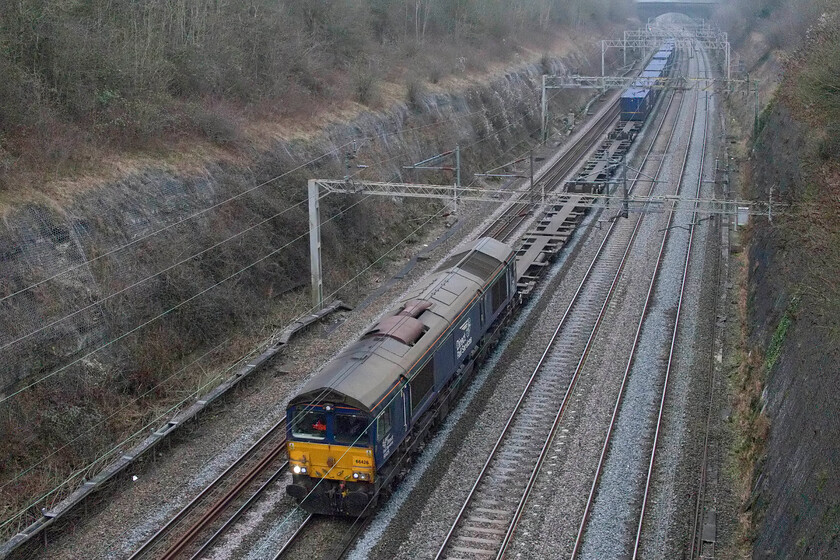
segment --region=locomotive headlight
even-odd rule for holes
[[[294,474],[301,474],[302,470],[301,466],[297,465],[294,465],[292,471],[293,469]]]
[[[300,467],[300,473],[302,474],[306,474],[307,472],[307,468],[305,467]]]
[[[370,480],[370,475],[369,473],[361,472],[353,472],[353,476],[352,474],[354,480],[359,480],[363,481]]]
[[[354,479],[359,479],[360,477],[360,473],[356,472],[354,472],[352,476],[353,476]]]

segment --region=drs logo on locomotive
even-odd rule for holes
[[[471,333],[471,319],[468,319],[458,327],[460,332],[457,336],[456,343],[456,350],[457,358],[461,358],[466,351],[471,345],[473,341]]]
[[[394,442],[394,438],[393,434],[389,434],[383,440],[381,445],[382,451],[382,455],[387,458],[393,446]]]

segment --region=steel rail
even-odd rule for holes
[[[655,463],[657,443],[661,432],[666,397],[678,335],[685,290],[691,258],[691,252],[696,228],[697,206],[695,201],[695,210],[692,216],[689,238],[684,265],[679,297],[664,383],[661,397],[653,443],[651,447],[651,453],[647,476],[632,558],[637,559],[641,540],[642,531]],[[703,169],[706,157],[706,144],[708,133],[709,112],[707,95],[704,119],[704,125],[700,163],[696,191],[700,193],[703,181]]]
[[[345,557],[353,547],[357,538],[373,520],[374,515],[352,518],[331,518],[323,516],[316,518],[313,514],[309,514],[272,558],[272,560],[279,560],[293,553],[296,543],[307,534],[306,530],[313,531],[323,531],[329,542],[319,542],[319,556],[326,559],[339,560]]]
[[[556,414],[550,431],[544,442],[536,463],[530,475],[529,479],[513,517],[504,537],[496,559],[502,558],[511,540],[520,520],[534,484],[539,474],[546,455],[550,448],[568,403],[588,357],[593,343],[599,330],[622,274],[629,255],[641,226],[642,216],[640,215],[637,220],[610,286],[602,305],[595,323],[591,331],[562,401],[561,405]]]
[[[147,554],[155,547],[193,510],[224,482],[259,450],[272,437],[276,435],[278,431],[284,433],[286,424],[284,419],[274,425],[256,442],[210,484],[206,487],[137,550],[130,556],[128,560],[136,560]],[[285,445],[285,436],[280,445]]]
[[[696,502],[690,543],[691,547],[690,560],[700,557],[702,553],[702,533],[700,529],[700,520],[705,503],[707,484],[709,453],[709,438],[711,427],[715,393],[715,386],[717,379],[717,369],[715,365],[715,357],[718,334],[718,321],[716,317],[712,324],[712,328],[708,367],[709,375],[709,393],[704,430],[703,449]],[[723,260],[721,256],[722,248],[714,252],[716,256],[715,263],[716,278],[712,298],[715,314],[719,309],[721,298],[721,288],[723,281]],[[718,234],[722,233],[720,220],[718,221],[716,230]]]
[[[339,560],[345,557],[352,548],[355,543],[357,538],[367,527],[372,522],[374,515],[369,515],[363,518],[358,518],[354,521],[342,542],[327,557],[331,559]]]
[[[710,348],[709,365],[709,393],[704,430],[703,448],[694,516],[690,541],[691,547],[690,560],[694,560],[702,554],[702,540],[700,528],[700,522],[706,497],[709,454],[709,437],[711,426],[712,413],[714,404],[716,376],[716,369],[714,365],[716,340],[718,335],[716,318],[713,322]],[[714,289],[713,299],[715,310],[717,311],[720,299],[720,284],[722,280],[722,267],[720,251],[716,251],[716,262],[715,266],[717,279]]]
[[[210,509],[183,534],[175,542],[161,557],[162,560],[168,560],[176,558],[214,520],[261,474],[285,451],[286,447],[284,441],[275,447],[255,465],[231,488],[218,500],[212,505]]]
[[[625,390],[634,361],[644,323],[650,306],[668,238],[675,214],[673,208],[669,213],[667,225],[664,229],[662,238],[643,307],[638,323],[630,353],[626,365],[607,431],[597,465],[577,534],[571,556],[572,560],[576,558],[581,546],[598,485],[604,467],[612,436],[618,417]],[[674,193],[678,196],[682,186],[691,146],[689,140],[681,165],[680,177]],[[689,139],[693,136],[698,103],[694,102],[692,117],[692,126],[689,135]],[[657,176],[664,165],[664,158],[661,158],[657,170]],[[668,141],[668,148],[674,139],[675,127]]]
[[[566,321],[572,309],[584,287],[609,237],[609,233],[613,231],[615,222],[614,221],[609,230],[578,287],[540,358],[506,423],[461,508],[443,542],[434,560],[439,560],[463,516],[473,496],[494,458],[496,453],[514,420],[522,404],[529,392],[547,356]]]
[[[196,552],[191,556],[190,560],[196,560],[214,544],[222,534],[228,530],[232,524],[236,522],[243,513],[248,510],[265,491],[273,483],[288,469],[288,459],[275,471],[276,472],[263,483],[230,518],[224,522],[222,526],[207,540],[202,544]]]
[[[618,222],[614,220],[610,226],[574,294],[519,398],[491,452],[443,541],[435,559],[440,559],[450,541],[474,495],[495,457],[497,452],[519,412],[560,332],[564,326],[579,298],[604,250]],[[538,462],[531,475],[524,495],[516,511],[512,522],[502,542],[502,547],[498,553],[497,558],[502,556],[518,521],[530,490],[538,473],[541,461],[544,457],[558,425],[563,412],[578,378],[593,338],[591,333],[580,359],[574,375],[567,389],[545,444],[542,449]],[[596,331],[610,300],[627,256],[637,233],[641,219],[641,214],[628,241],[624,254],[612,283],[593,331]],[[644,157],[647,158],[653,150],[653,141]],[[631,190],[637,185],[638,176],[632,182]],[[665,119],[659,125],[658,133]]]
[[[280,549],[273,558],[273,560],[279,560],[288,551],[299,536],[312,520],[315,515],[310,513]]]
[[[539,471],[550,446],[550,441],[546,441],[540,456],[538,464],[532,473],[513,519],[508,529],[497,557],[498,559],[502,558],[511,541],[520,520],[524,513],[526,504],[537,478]],[[610,299],[606,298],[604,302],[595,327],[592,331],[585,350],[576,368],[575,376],[576,378],[583,367],[591,345],[593,343],[602,319],[606,312]],[[625,263],[640,227],[642,219],[641,213],[635,225],[631,239],[627,246],[618,272],[613,280],[610,290],[610,295],[616,287]],[[655,142],[651,143],[642,160],[642,167],[646,163],[653,149]],[[658,137],[667,119],[663,118],[654,134],[654,138]],[[674,138],[676,126],[670,132],[666,147],[666,152]],[[659,177],[664,161],[661,157],[654,178]],[[560,411],[558,411],[552,431],[552,438],[560,419]],[[667,115],[673,101],[673,95],[669,100],[668,105],[664,110]],[[678,114],[683,98],[681,97],[680,105],[677,110]],[[651,183],[651,190],[655,183]],[[566,404],[564,399],[563,407]]]

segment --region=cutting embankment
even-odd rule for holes
[[[739,364],[731,376],[735,397],[732,418],[737,440],[734,452],[742,502],[742,555],[757,558],[834,557],[840,553],[840,480],[836,475],[840,461],[839,422],[836,388],[840,373],[840,222],[840,17],[835,10],[818,14],[796,50],[782,58],[780,82],[757,122],[757,133],[743,169],[745,196],[783,204],[776,215],[754,219],[746,231],[739,301],[742,321]],[[758,76],[774,57],[769,49],[748,69]]]

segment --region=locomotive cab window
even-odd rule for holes
[[[379,416],[377,419],[377,442],[381,442],[391,431],[391,412],[390,408],[386,408]]]
[[[334,419],[335,421],[335,430],[334,437],[336,442],[349,444],[366,445],[369,439],[368,432],[369,421],[366,417],[347,414],[336,414]]]
[[[412,378],[410,382],[412,411],[413,416],[417,410],[424,401],[426,397],[430,394],[434,384],[434,371],[433,360],[429,359],[422,369]]]
[[[307,411],[303,410],[298,412],[294,421],[292,429],[292,434],[294,437],[314,440],[322,440],[326,438],[327,424],[327,416],[325,412],[317,411]]]
[[[508,295],[508,279],[506,274],[499,276],[493,285],[491,290],[492,306],[493,311],[495,312],[499,310],[507,299]]]

